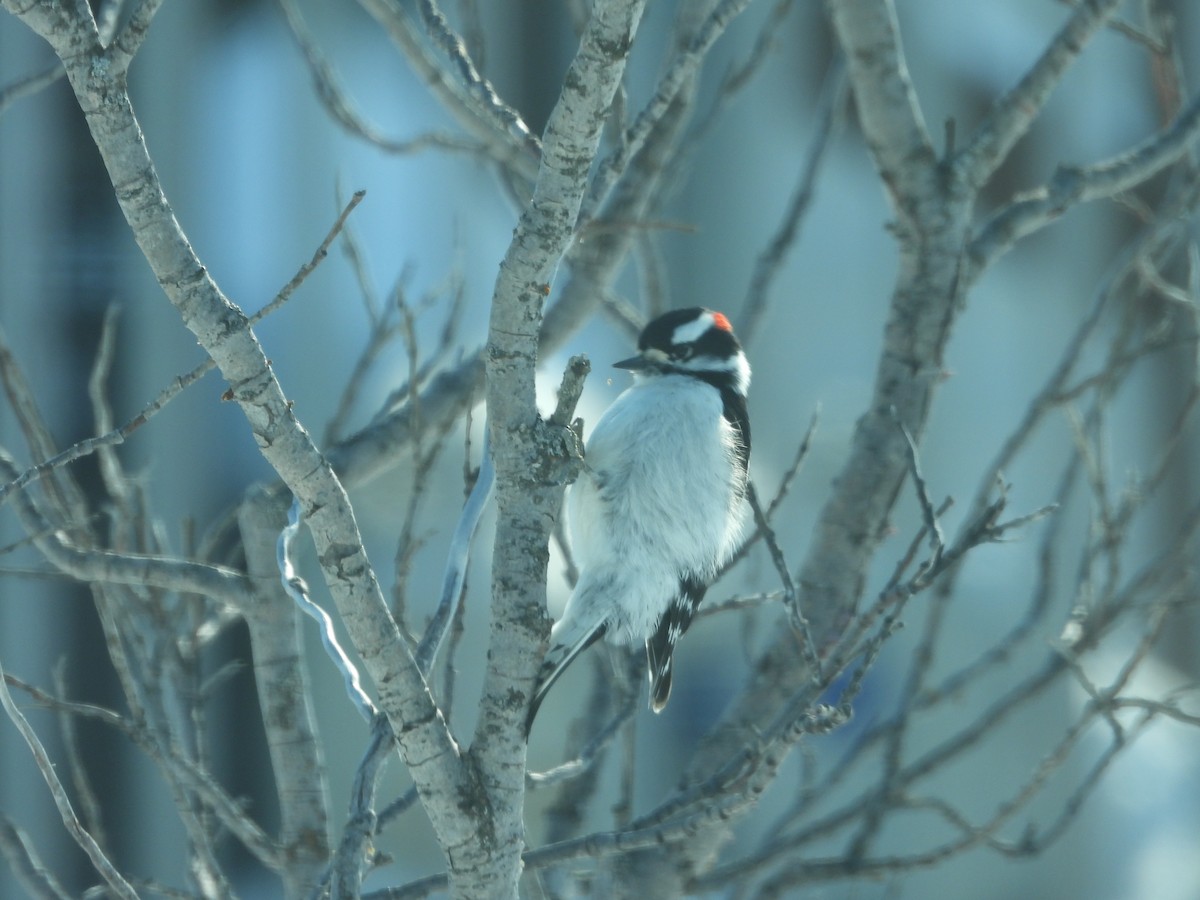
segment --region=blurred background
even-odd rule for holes
[[[495,272],[515,225],[516,209],[488,166],[466,153],[387,154],[333,124],[279,7],[269,2],[165,3],[131,71],[131,90],[152,156],[180,224],[225,294],[249,313],[263,307],[313,253],[353,190],[367,193],[349,220],[371,291],[383,299],[400,284],[415,311],[419,345],[436,345],[456,290],[463,294],[456,344],[469,352],[483,341]],[[124,422],[203,356],[156,284],[128,231],[73,97],[63,80],[0,114],[0,323],[61,448],[96,433],[86,387],[106,309],[121,310],[110,392],[116,421]],[[850,112],[833,134],[808,213],[752,343],[753,476],[763,492],[773,491],[818,407],[821,421],[810,455],[776,523],[783,548],[795,566],[869,397],[897,260],[886,199]],[[813,136],[834,42],[821,4],[800,0],[758,44],[774,5],[754,3],[713,50],[699,105],[712,105],[723,73],[765,52],[755,80],[723,104],[678,176],[655,238],[657,278],[671,305],[722,308],[737,324],[755,262],[783,215]],[[1139,222],[1129,208],[1105,202],[1079,208],[1010,251],[971,291],[946,358],[946,373],[920,453],[932,493],[960,501],[945,517],[953,530],[1006,437],[1016,428]],[[1188,727],[1162,720],[1114,762],[1065,835],[1041,856],[1014,861],[985,847],[877,882],[835,882],[809,891],[822,897],[1067,897],[1184,899],[1200,897],[1200,753]],[[272,480],[237,407],[220,401],[226,385],[212,373],[183,393],[119,450],[153,505],[164,542],[175,549],[222,528],[250,484]],[[946,0],[905,0],[897,6],[911,74],[932,134],[950,119],[967,136],[997,97],[1021,77],[1069,12],[1055,0],[970,4]],[[1112,28],[1097,36],[988,189],[991,203],[1045,182],[1060,165],[1087,164],[1126,150],[1164,124],[1146,51]],[[87,589],[55,575],[27,545],[10,509],[0,509],[0,657],[8,673],[49,689],[58,666],[72,699],[122,707]],[[322,441],[369,334],[363,290],[350,259],[336,248],[287,305],[255,329],[302,423]],[[776,610],[699,620],[682,657],[673,702],[664,716],[639,720],[635,813],[658,802],[747,674],[745,655],[787,622]],[[372,19],[354,4],[299,3],[311,30],[361,113],[391,138],[457,130]],[[84,722],[78,729],[118,861],[130,871],[179,885],[184,837],[153,767],[122,736]],[[484,48],[479,68],[539,133],[577,43],[569,3],[515,0],[477,6]],[[275,813],[244,628],[233,624],[206,651],[215,774],[269,830]],[[1037,574],[1041,522],[1010,543],[979,549],[960,575],[936,666],[953,672],[1024,615]],[[1064,679],[990,737],[968,764],[945,768],[932,788],[984,817],[1026,780],[1087,696]],[[1109,407],[1103,465],[1116,486],[1152,467],[1196,374],[1194,337],[1141,363]],[[918,597],[870,678],[850,726],[815,741],[738,833],[738,849],[754,846],[818,761],[836,759],[895,702],[926,608]],[[421,508],[409,585],[410,622],[419,624],[436,599],[447,542],[463,500],[463,465],[478,463],[480,409],[468,449],[465,423],[448,436]],[[26,749],[8,720],[0,721],[0,811],[28,834],[74,894],[96,879],[60,823]],[[336,823],[367,735],[311,634],[309,659]],[[370,556],[387,591],[413,473],[398,450],[398,465],[350,492]],[[1053,414],[1005,473],[1014,515],[1051,503],[1075,444],[1068,416]],[[1176,532],[1199,495],[1200,462],[1194,425],[1168,481],[1137,520],[1125,561],[1133,572]],[[590,423],[628,382],[607,364],[628,354],[630,336],[609,317],[598,316],[543,366],[546,405],[569,354],[587,352],[594,366],[579,412]],[[469,735],[485,649],[490,520],[484,520],[473,556],[453,725]],[[1077,599],[1070,570],[1042,633],[983,688],[921,733],[930,746],[1021,678],[1057,637]],[[367,883],[379,887],[441,870],[441,858],[421,813],[413,811],[380,840],[392,860]],[[573,753],[561,736],[593,669],[578,665],[549,697],[531,748],[531,768],[547,768]],[[1161,640],[1140,675],[1154,694],[1200,678],[1194,615]],[[629,110],[637,110],[659,75],[675,3],[650,2],[629,69]],[[360,429],[408,375],[410,359],[397,341],[364,373],[340,434]],[[1011,840],[1028,820],[1051,820],[1110,739],[1097,728],[1041,797],[1003,831]],[[0,13],[0,88],[51,64],[50,49],[11,16]],[[1187,84],[1200,81],[1200,7],[1184,1],[1123,5],[1120,17],[1137,24],[1148,6],[1171,11]],[[880,589],[921,522],[907,486],[866,591]],[[716,599],[778,587],[768,557],[757,552],[708,595]],[[1080,547],[1095,522],[1082,487],[1060,511],[1064,545]],[[246,897],[273,897],[276,884],[229,843],[236,888]],[[0,404],[0,442],[25,465],[30,458],[7,403]],[[99,509],[104,502],[94,456],[70,468]],[[933,841],[919,822],[883,838],[897,852]],[[54,715],[27,710],[53,755],[63,752]],[[621,297],[638,306],[648,278],[630,268],[617,284]],[[568,584],[557,552],[550,561],[552,603],[564,603]],[[408,781],[393,761],[384,794],[401,793]],[[1119,298],[1101,333],[1137,311]],[[610,827],[609,806],[597,802],[586,827]],[[532,797],[529,824],[534,845],[544,798]],[[22,894],[0,863],[0,898]],[[322,584],[308,546],[302,561],[310,585]],[[1139,633],[1134,628],[1113,649],[1115,665]],[[1100,338],[1085,358],[1100,361],[1107,346]],[[839,840],[813,846],[813,853],[835,854]]]

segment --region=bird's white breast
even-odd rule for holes
[[[587,443],[585,469],[570,493],[568,511],[573,550],[582,573],[576,593],[588,588],[615,600],[626,621],[610,623],[610,635],[618,640],[646,637],[677,590],[681,575],[688,575],[707,581],[736,548],[742,521],[741,473],[731,460],[736,440],[732,429],[723,418],[721,394],[713,387],[688,376],[667,375],[648,378],[623,392],[597,423]]]

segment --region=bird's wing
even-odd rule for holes
[[[534,693],[527,718],[527,733],[546,695],[556,681],[576,657],[604,634],[606,627],[604,622],[587,624],[575,620],[575,626],[562,630],[556,626],[551,636],[551,644],[539,673]]]

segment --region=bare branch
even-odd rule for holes
[[[19,79],[0,89],[0,115],[4,114],[8,107],[25,97],[31,96],[49,87],[65,76],[65,70],[61,64],[56,62],[47,68],[41,71]]]
[[[318,97],[332,118],[348,131],[387,153],[398,154],[409,154],[431,149],[441,149],[482,154],[486,148],[479,142],[465,140],[453,135],[432,133],[405,140],[388,138],[358,112],[342,87],[334,69],[320,52],[294,0],[279,0],[291,31],[309,67]]]
[[[286,303],[294,292],[327,257],[329,248],[338,237],[345,225],[348,218],[366,196],[366,190],[355,191],[314,253],[312,258],[300,268],[289,282],[282,287],[273,300],[251,316],[248,324],[252,327]]]
[[[443,52],[477,107],[490,117],[495,119],[516,139],[522,142],[535,151],[539,148],[539,141],[524,122],[518,112],[503,101],[489,82],[481,76],[473,63],[461,38],[455,33],[442,13],[435,0],[418,0],[418,7],[429,34],[437,47]]]
[[[98,434],[105,435],[114,431],[112,410],[108,398],[108,379],[115,351],[117,314],[120,308],[111,304],[106,310],[99,345],[88,384],[88,394],[92,405],[95,429]],[[101,472],[107,492],[122,511],[122,518],[133,519],[127,479],[116,454],[110,445],[97,447]],[[11,482],[0,489],[0,503],[5,494],[17,482]]]
[[[1197,96],[1170,126],[1125,153],[1086,167],[1060,167],[1048,184],[1011,202],[990,218],[971,241],[968,252],[971,263],[971,280],[987,269],[1020,239],[1046,226],[1076,204],[1111,197],[1142,183],[1181,158],[1200,136],[1200,96]],[[1197,188],[1193,183],[1177,201],[1185,210],[1193,205]]]
[[[904,436],[913,480],[924,523],[924,528],[929,537],[932,553],[931,559],[922,568],[935,568],[938,564],[945,546],[945,541],[935,508],[929,496],[926,483],[921,471],[916,443],[911,435],[893,409],[892,413],[896,418],[896,424]]]
[[[16,510],[23,526],[40,550],[56,567],[82,581],[134,585],[148,585],[186,593],[196,593],[240,607],[250,600],[248,585],[242,574],[228,568],[182,560],[133,554],[124,554],[78,547],[69,539],[67,532],[53,528],[26,494],[17,494]],[[14,479],[18,470],[7,452],[0,448],[0,477]]]
[[[395,725],[402,751],[415,778],[435,794],[460,795],[466,775],[456,746],[391,616],[365,552],[358,526],[342,484],[297,418],[243,312],[226,298],[196,255],[164,195],[131,104],[124,76],[102,65],[93,65],[94,40],[74,22],[66,28],[52,17],[25,15],[24,19],[44,36],[62,59],[129,226],[157,280],[183,321],[216,363],[231,386],[226,396],[240,404],[262,454],[301,502],[325,578],[349,632],[379,690],[379,704]],[[476,835],[476,826],[456,803],[429,806],[431,819],[446,847],[456,847]]]
[[[422,40],[417,28],[396,0],[359,0],[360,5],[376,19],[430,89],[466,129],[481,140],[486,151],[522,184],[531,184],[536,176],[539,154],[538,143],[523,125],[516,127],[520,120],[514,112],[511,116],[503,114],[508,110],[483,79],[465,84],[431,53]]]
[[[112,430],[110,416],[103,417],[97,427],[101,434],[83,440],[27,469],[0,487],[0,504],[4,503],[10,493],[46,476],[61,467],[97,452],[103,455],[107,449],[121,444],[135,431],[144,425],[184,390],[216,367],[215,360],[208,358],[185,375],[176,377],[155,399],[118,428]],[[309,262],[303,265],[293,277],[270,302],[248,319],[251,327],[282,307],[292,296],[296,289],[327,256],[329,247],[343,228],[349,215],[365,196],[365,190],[354,194]],[[102,465],[109,476],[107,480],[110,490],[114,490],[121,480],[115,477],[116,458],[110,456]],[[102,401],[101,382],[97,382],[91,391],[94,408],[99,412],[107,407]],[[10,359],[4,336],[0,330],[0,362]],[[41,442],[44,449],[50,449],[48,434]],[[97,363],[99,373],[103,359],[103,353]],[[28,407],[28,403],[21,403],[18,408]]]
[[[9,691],[3,668],[0,664],[0,704],[25,741],[43,778],[48,786],[63,823],[74,840],[87,855],[95,868],[116,895],[124,900],[137,900],[137,893],[124,877],[113,865],[90,834],[79,821],[72,807],[66,791],[56,774],[54,765],[37,735],[15,703]]]
[[[301,897],[328,861],[330,841],[325,776],[326,768],[317,729],[316,713],[303,647],[298,610],[279,568],[281,555],[286,565],[286,542],[296,529],[294,522],[283,527],[283,498],[272,497],[266,490],[253,489],[240,506],[238,523],[246,558],[247,572],[255,592],[255,601],[244,610],[253,655],[256,690],[271,759],[280,818],[279,844],[289,863],[281,873],[288,897]]]
[[[689,43],[677,56],[660,81],[654,95],[622,137],[621,144],[600,164],[588,194],[587,203],[583,215],[588,221],[601,215],[613,187],[629,165],[631,160],[640,150],[685,86],[694,80],[707,53],[733,20],[747,7],[749,0],[720,0],[692,37]]]
[[[0,852],[8,862],[11,870],[33,900],[69,900],[71,895],[65,890],[54,874],[45,865],[27,835],[18,829],[5,817],[0,817]]]
[[[618,710],[581,750],[575,758],[544,772],[530,772],[527,777],[530,789],[554,786],[587,772],[598,760],[602,752],[616,736],[624,725],[631,720],[637,712],[639,698],[631,693]],[[594,717],[586,715],[587,720]],[[594,681],[601,682],[602,678]]]
[[[485,438],[478,475],[453,533],[445,567],[442,590],[437,609],[416,651],[417,664],[428,679],[438,652],[458,608],[465,581],[472,539],[481,517],[491,496],[495,481],[495,470],[491,458],[487,438]]]
[[[743,344],[750,345],[766,312],[771,288],[782,269],[786,257],[797,241],[800,228],[814,196],[816,181],[828,148],[840,126],[846,108],[847,82],[844,59],[839,55],[835,59],[825,77],[817,107],[815,130],[804,157],[799,180],[775,234],[757,259],[743,303],[738,332]]]
[[[790,612],[792,626],[798,633],[804,661],[810,672],[814,683],[822,681],[822,665],[808,623],[797,602],[797,592],[785,559],[774,532],[759,502],[756,491],[752,482],[747,482],[746,497],[752,509],[757,530],[757,535],[761,535],[767,545],[773,564],[783,585],[783,600],[785,607]]]
[[[155,15],[161,6],[164,0],[135,0],[132,10],[119,34],[109,48],[108,56],[115,71],[123,72],[127,70],[145,38]],[[114,4],[108,3],[105,7],[112,12],[101,19],[100,28],[103,42],[107,44],[108,40],[103,36],[117,26],[118,19],[113,8]]]
[[[67,765],[84,826],[105,854],[109,854],[111,850],[104,827],[101,805],[85,765],[74,716],[59,708],[56,719],[62,736],[62,742],[67,759]],[[53,672],[55,690],[61,696],[65,696],[64,660],[60,660]]]
[[[1053,89],[1096,32],[1103,27],[1118,5],[1120,0],[1084,0],[1075,5],[1073,13],[1036,62],[1025,74],[1017,85],[1000,100],[953,163],[977,189],[981,187],[1007,156],[1013,146],[1026,132],[1043,107]]]
[[[0,326],[0,379],[34,460],[41,462],[49,460],[56,455],[56,443],[38,405],[36,398],[10,346],[4,330]],[[44,487],[57,513],[66,519],[73,512],[84,508],[80,491],[70,479],[54,472],[50,469]],[[17,472],[13,469],[4,473],[5,482],[12,480]],[[9,490],[6,484],[0,497],[5,497]]]
[[[330,659],[341,674],[347,696],[366,722],[372,723],[378,714],[377,708],[362,686],[359,672],[339,642],[330,615],[309,597],[306,582],[296,573],[292,564],[290,546],[300,526],[300,504],[298,498],[289,506],[288,523],[280,532],[277,549],[277,563],[283,587],[299,609],[315,621],[319,627],[322,643]]]
[[[925,186],[923,180],[934,167],[935,154],[903,56],[892,0],[852,0],[843,3],[827,0],[826,7],[846,57],[860,124],[885,186],[901,212],[906,212]]]
[[[372,839],[379,823],[374,807],[378,781],[394,743],[394,737],[385,716],[377,716],[373,723],[367,749],[356,773],[351,793],[350,810],[341,841],[331,863],[332,897],[342,900],[359,900],[363,871],[367,858],[364,849]],[[318,897],[323,896],[323,883],[318,881],[311,896]]]
[[[159,763],[170,776],[199,797],[203,803],[216,813],[222,825],[243,844],[249,852],[271,870],[280,871],[283,865],[277,848],[267,835],[250,820],[240,805],[217,784],[210,774],[179,752],[177,747],[158,745],[143,725],[110,709],[90,704],[72,702],[59,698],[6,674],[5,679],[11,685],[26,693],[36,702],[50,709],[99,722],[125,735],[149,757]]]

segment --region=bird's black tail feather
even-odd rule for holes
[[[679,593],[668,606],[661,618],[655,632],[646,642],[649,682],[649,707],[656,713],[660,713],[666,706],[671,692],[673,669],[673,655],[676,644],[687,630],[707,590],[707,586],[696,578],[687,577],[681,579]]]

